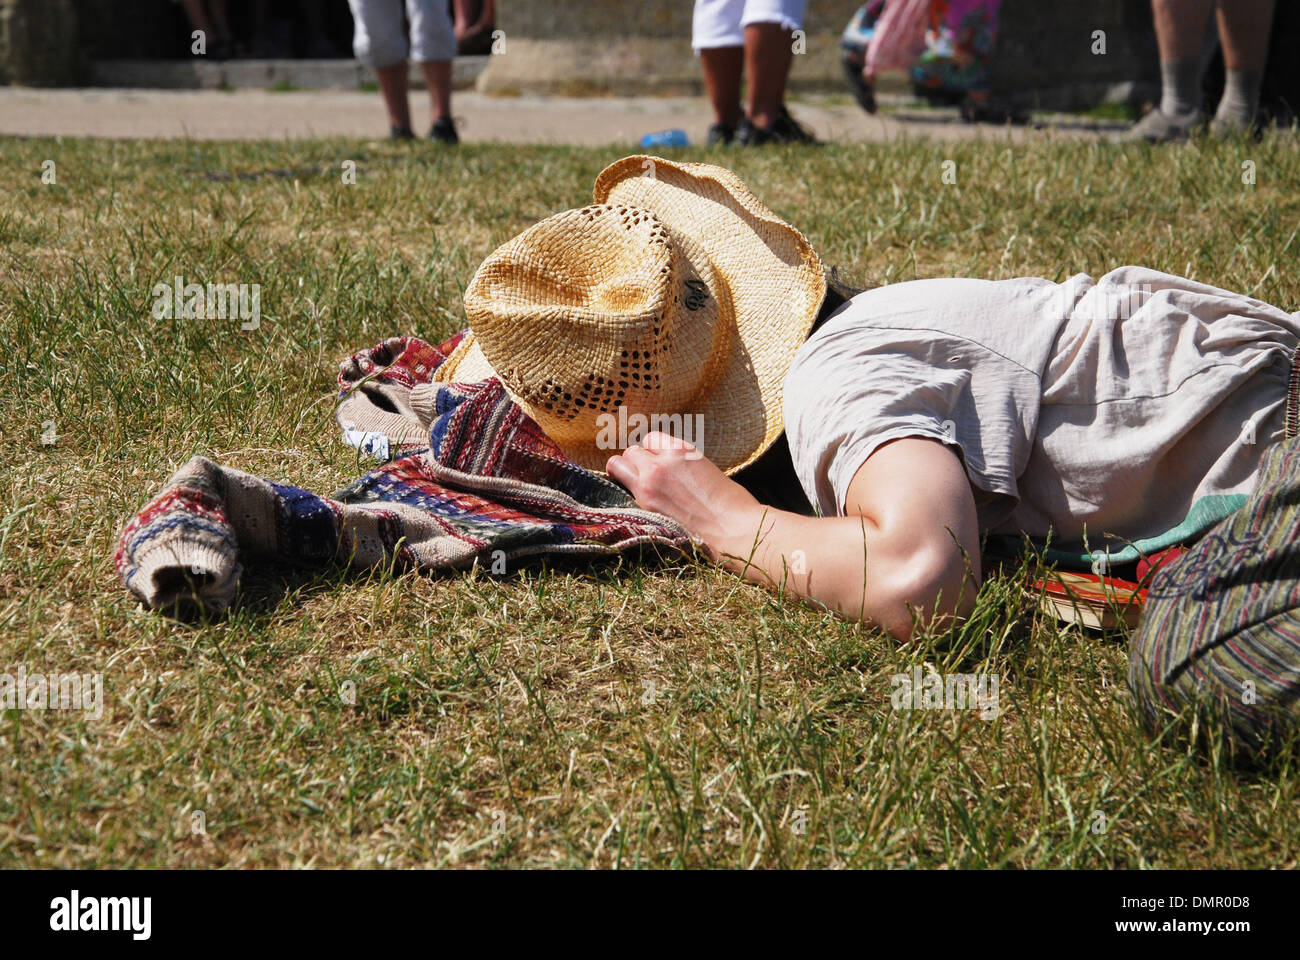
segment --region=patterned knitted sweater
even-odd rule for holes
[[[124,585],[149,607],[187,614],[196,609],[223,610],[234,600],[247,556],[257,556],[315,566],[334,564],[430,569],[483,565],[500,574],[521,558],[545,554],[612,554],[646,546],[673,557],[690,549],[690,537],[681,526],[665,516],[639,509],[623,487],[570,461],[493,379],[471,384],[434,384],[432,374],[463,336],[463,332],[438,347],[408,336],[392,338],[341,362],[336,419],[348,438],[388,461],[329,498],[194,457],[122,528],[114,560]]]

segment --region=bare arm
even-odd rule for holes
[[[476,33],[494,21],[494,0],[483,0],[478,19],[471,22],[469,0],[453,0],[454,22],[455,31],[458,38]]]
[[[641,506],[671,515],[704,542],[714,559],[754,582],[784,589],[840,615],[877,624],[904,641],[912,635],[914,610],[923,622],[970,613],[980,575],[977,524],[973,496],[958,457],[937,441],[914,438],[900,439],[879,448],[858,471],[849,487],[846,517],[809,518],[765,507],[682,441],[656,433],[608,463],[610,475],[627,485]]]

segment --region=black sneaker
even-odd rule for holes
[[[728,145],[732,143],[736,134],[736,128],[727,126],[720,123],[714,123],[709,127],[707,135],[707,145],[711,147],[719,145]]]
[[[800,124],[792,117],[787,108],[783,106],[780,116],[771,129],[780,142],[799,143],[813,145],[819,143],[812,132]]]
[[[775,123],[767,128],[757,127],[748,116],[743,118],[736,132],[736,142],[742,146],[757,146],[794,143],[813,145],[819,143],[812,133],[795,121],[786,109],[782,107],[782,111]]]
[[[438,143],[452,146],[460,144],[459,137],[454,122],[451,117],[442,117],[435,121],[429,132],[429,138]]]
[[[393,141],[408,141],[414,139],[414,132],[408,127],[391,126],[389,138]]]
[[[735,143],[743,147],[762,146],[774,141],[770,129],[756,127],[747,115],[739,123],[735,133]]]

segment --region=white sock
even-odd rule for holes
[[[1262,71],[1227,70],[1225,88],[1216,112],[1216,118],[1240,127],[1249,126],[1253,120],[1258,103],[1262,81]]]

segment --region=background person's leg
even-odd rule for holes
[[[1201,76],[1206,30],[1214,0],[1152,0],[1152,10],[1159,51],[1161,76],[1161,100],[1158,109],[1150,112],[1128,134],[1127,139],[1160,142],[1187,138],[1201,120]]]
[[[1212,126],[1212,131],[1221,135],[1246,131],[1251,127],[1257,109],[1269,44],[1269,35],[1275,4],[1274,0],[1220,0],[1217,4],[1217,23],[1224,56],[1225,86]]]
[[[714,111],[715,125],[733,132],[742,117],[740,91],[745,52],[743,46],[730,46],[704,49],[700,50],[700,54],[707,92]]]
[[[451,90],[452,62],[456,55],[456,41],[453,22],[445,0],[405,0],[411,35],[411,58],[419,63],[430,95],[432,122],[430,136],[439,142],[454,144],[458,141],[451,115]]]
[[[741,84],[744,61],[744,35],[740,24],[744,9],[744,0],[695,0],[692,27],[692,46],[700,57],[706,88],[714,113],[714,122],[708,133],[708,145],[730,142],[743,115],[741,108]]]
[[[780,118],[784,107],[785,90],[792,59],[792,33],[780,23],[752,23],[744,27],[745,39],[745,64],[749,79],[749,116],[754,125],[761,129],[771,129]]]
[[[1152,10],[1160,58],[1162,62],[1189,59],[1198,60],[1202,56],[1207,22],[1216,0],[1152,0]]]
[[[420,66],[430,95],[432,122],[436,122],[442,118],[451,118],[451,90],[452,62],[448,60],[441,61],[421,61]]]
[[[411,131],[408,90],[409,83],[408,63],[404,60],[396,64],[375,68],[377,80],[389,119],[390,129],[395,136],[409,135]]]
[[[740,143],[787,142],[812,142],[814,138],[791,118],[785,106],[785,93],[794,54],[794,31],[802,28],[805,0],[746,0],[741,22],[745,39],[745,62],[749,86],[749,113],[738,134]]]
[[[407,41],[403,29],[402,0],[349,0],[354,22],[354,36],[353,47],[355,57],[375,70],[377,80],[389,119],[390,129],[394,136],[410,136],[410,119],[408,93]]]

